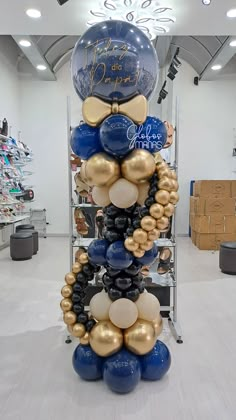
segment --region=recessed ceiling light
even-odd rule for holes
[[[214,65],[210,68],[215,71],[222,69],[222,65]]]
[[[21,45],[23,47],[30,47],[31,46],[31,42],[27,40],[22,39],[22,40],[19,41],[19,45]]]
[[[43,71],[47,69],[48,68],[44,65],[37,65],[37,69],[41,71]]]
[[[40,10],[34,9],[28,9],[26,12],[27,15],[32,18],[37,19],[41,17],[41,13]]]
[[[230,9],[227,13],[227,17],[232,18],[236,18],[236,9]]]
[[[206,6],[210,5],[212,0],[202,0],[203,5],[208,5]]]
[[[234,41],[231,41],[229,45],[232,47],[236,47],[236,40],[232,40]]]

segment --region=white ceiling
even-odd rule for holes
[[[69,0],[64,6],[59,6],[56,0],[0,0],[1,21],[0,28],[0,34],[23,35],[81,35],[87,28],[86,24],[87,20],[91,20],[90,9],[99,10],[99,0]],[[236,35],[236,19],[227,19],[226,14],[227,10],[236,7],[236,0],[212,0],[211,6],[202,6],[202,0],[161,0],[156,1],[157,7],[173,7],[172,15],[176,16],[176,22],[170,24],[170,35]],[[33,20],[26,16],[25,11],[29,8],[37,8],[41,10],[43,16],[38,20]]]

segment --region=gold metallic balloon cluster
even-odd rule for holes
[[[73,286],[76,281],[76,275],[81,272],[84,265],[88,263],[88,257],[87,253],[84,253],[79,256],[79,261],[74,263],[72,267],[72,271],[65,275],[65,279],[66,285],[62,288],[61,293],[63,298],[60,304],[61,308],[63,312],[63,319],[70,333],[75,337],[81,338],[80,339],[81,344],[88,344],[88,334],[86,331],[84,324],[76,322],[77,318],[76,314],[72,311],[73,305],[71,298],[73,291]]]
[[[149,215],[145,216],[140,220],[141,228],[136,229],[131,236],[126,239],[124,244],[127,250],[131,251],[135,257],[140,258],[144,256],[145,252],[152,249],[154,241],[158,239],[161,231],[165,230],[169,224],[169,218],[173,215],[175,207],[179,199],[178,190],[179,186],[177,181],[177,177],[175,171],[171,170],[158,153],[155,157],[156,162],[155,165],[155,169],[158,175],[157,187],[158,189],[155,195],[155,202],[149,209]]]

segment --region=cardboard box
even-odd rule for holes
[[[231,181],[231,196],[235,198],[236,198],[236,180],[232,180],[234,181]]]
[[[196,245],[196,233],[192,228],[191,230],[191,239],[194,245]]]
[[[191,196],[190,197],[190,214],[194,214],[195,199],[195,197]]]
[[[222,180],[224,181],[216,180],[202,180],[200,181],[195,181],[194,188],[194,196],[196,197],[217,198],[227,198],[231,197],[231,181],[229,180]]]
[[[228,215],[235,215],[235,205],[236,199],[234,198],[217,199],[211,198],[208,199],[203,197],[193,197],[194,204],[193,205],[194,209],[192,213],[196,215],[207,215],[205,216],[212,215],[217,214],[217,213],[225,216]]]
[[[192,214],[190,216],[190,222],[191,230],[192,228],[195,232],[202,233],[224,233],[231,234],[236,233],[236,216],[225,216],[217,214],[209,216],[199,216]]]
[[[196,246],[201,250],[219,250],[221,242],[225,242],[230,241],[235,241],[236,239],[236,234],[208,234],[196,233]]]

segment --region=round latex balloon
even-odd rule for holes
[[[141,294],[136,302],[136,304],[138,311],[138,317],[147,321],[152,321],[157,318],[160,312],[160,304],[157,298],[151,293],[144,293],[142,294]]]
[[[155,173],[156,167],[155,160],[151,153],[145,150],[137,149],[131,152],[128,156],[124,158],[121,164],[121,170],[122,176],[133,183],[138,184],[147,181]]]
[[[112,303],[112,302],[109,298],[108,294],[103,290],[103,291],[94,295],[90,302],[90,311],[93,317],[99,321],[108,320],[109,318],[109,310]]]
[[[137,203],[141,205],[144,205],[145,201],[148,197],[148,195],[150,187],[150,183],[149,182],[145,182],[141,184],[138,184],[138,189],[139,193],[138,196]]]
[[[72,151],[78,156],[82,159],[86,160],[90,158],[93,154],[101,152],[102,148],[99,139],[99,128],[93,128],[86,124],[82,124],[79,126],[75,127],[72,133],[70,142]]]
[[[113,324],[122,329],[125,329],[130,327],[137,321],[138,315],[138,310],[136,305],[131,300],[122,298],[123,299],[119,299],[112,303],[109,310],[109,314],[110,320]]]
[[[107,264],[111,266],[112,268],[117,269],[124,269],[129,267],[132,263],[134,259],[132,255],[129,251],[128,252],[124,246],[124,242],[122,241],[117,241],[113,243],[112,243],[107,250],[106,259],[107,257]]]
[[[102,207],[109,205],[111,202],[111,201],[109,197],[109,188],[107,187],[94,187],[92,191],[92,197],[94,202],[98,205]]]
[[[108,101],[122,101],[127,100],[138,94],[142,94],[148,99],[155,88],[159,71],[159,65],[156,53],[151,42],[140,29],[126,22],[118,20],[109,20],[94,25],[85,32],[78,41],[74,49],[72,57],[72,73],[73,83],[76,91],[82,100],[89,96],[96,96]]]
[[[129,181],[123,178],[119,178],[110,188],[109,193],[110,200],[112,204],[119,208],[127,208],[131,206],[137,201],[138,195],[138,189],[136,185]]]
[[[99,133],[101,145],[105,152],[114,156],[114,157],[121,158],[128,154],[134,147],[134,143],[131,143],[128,136],[135,136],[136,130],[136,125],[129,118],[119,114],[116,115],[112,115],[109,117],[101,124]]]
[[[95,154],[87,161],[85,169],[85,175],[90,185],[94,185],[99,187],[104,186],[108,186],[115,182],[119,178],[120,174],[120,167],[117,161],[112,157],[104,153]]]
[[[123,344],[123,335],[121,330],[114,325],[109,321],[99,321],[93,328],[90,334],[90,339],[89,341],[92,348],[98,356],[106,357],[110,355],[115,353],[120,350]]]
[[[161,150],[166,143],[167,135],[167,130],[163,122],[157,118],[148,116],[146,120],[142,125],[138,126],[136,130],[135,137],[136,138],[132,137],[132,131],[130,134],[128,131],[128,137],[134,139],[131,142],[132,145],[134,143],[136,149],[143,149],[147,150],[151,153],[155,153]]]
[[[158,251],[158,249],[155,243],[154,244],[151,250],[145,252],[144,256],[140,258],[137,258],[137,261],[142,263],[144,265],[149,265],[153,263],[157,257]]]
[[[102,373],[103,359],[96,354],[89,345],[78,345],[74,351],[73,357],[72,361],[74,369],[81,378],[85,380],[97,380],[102,378]]]
[[[142,374],[142,379],[152,381],[156,380],[160,380],[168,371],[170,367],[171,363],[171,356],[169,351],[166,345],[162,341],[158,340],[155,345],[151,352],[139,358],[141,364]]]
[[[106,262],[106,253],[109,246],[109,242],[107,240],[103,239],[94,239],[90,244],[88,248],[88,254],[90,262],[97,265],[104,265]]]

